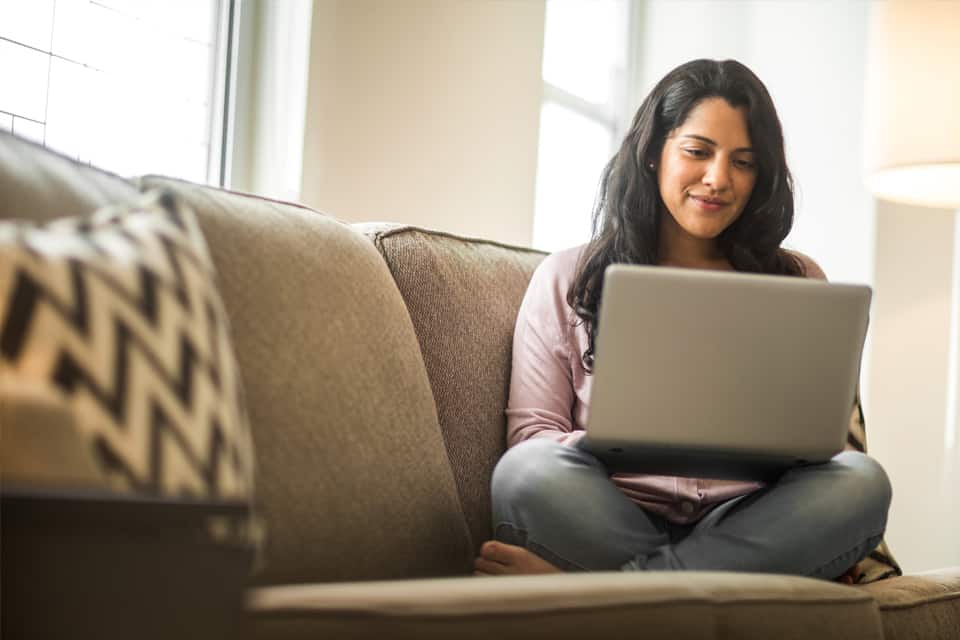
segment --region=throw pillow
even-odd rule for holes
[[[135,207],[110,207],[86,216],[62,219],[43,225],[15,221],[0,224],[0,389],[5,389],[3,402],[17,402],[17,389],[32,389],[55,396],[69,409],[82,446],[88,447],[103,482],[115,491],[160,497],[187,497],[216,501],[249,501],[252,492],[253,452],[237,366],[229,338],[227,315],[217,289],[214,267],[194,213],[168,193],[155,192]]]

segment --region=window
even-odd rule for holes
[[[230,0],[0,0],[0,128],[39,142],[76,159],[126,176],[161,173],[194,181],[221,183],[223,99]]]
[[[543,67],[544,95],[541,116],[533,239],[533,246],[551,252],[589,240],[591,214],[601,172],[620,142],[626,123],[628,37],[631,12],[630,0],[547,0]]]

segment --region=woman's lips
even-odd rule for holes
[[[692,200],[701,208],[706,211],[719,211],[725,207],[730,203],[722,200],[707,198],[696,196],[691,196]]]

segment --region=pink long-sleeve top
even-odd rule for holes
[[[509,402],[506,410],[508,447],[531,438],[549,438],[566,445],[573,445],[585,435],[593,376],[585,372],[580,362],[589,342],[586,328],[566,301],[566,294],[573,280],[579,256],[584,247],[580,246],[549,255],[536,269],[519,310],[514,336]],[[686,524],[697,521],[713,506],[734,497],[747,494],[763,487],[763,483],[626,473],[611,475],[615,485],[638,505],[675,523]],[[805,256],[798,254],[810,277],[825,278],[816,263]]]

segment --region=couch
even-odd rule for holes
[[[352,226],[302,206],[156,176],[125,180],[0,133],[0,217],[43,221],[137,199],[144,189],[167,189],[196,211],[216,267],[245,391],[257,463],[254,510],[265,531],[258,548],[203,563],[204,547],[185,552],[167,539],[175,530],[161,525],[106,546],[74,529],[58,504],[111,521],[112,534],[126,526],[104,499],[47,490],[44,505],[4,492],[4,539],[12,541],[16,522],[27,545],[3,555],[3,625],[11,638],[36,628],[51,636],[108,637],[109,618],[118,617],[141,637],[179,636],[273,638],[541,638],[630,637],[682,639],[786,638],[960,639],[960,567],[852,586],[791,576],[708,572],[572,574],[507,578],[472,577],[472,558],[491,530],[489,478],[503,447],[513,322],[528,280],[542,252],[402,225],[372,223]],[[26,411],[7,411],[6,425],[29,413],[37,424],[51,420]],[[56,518],[31,517],[44,508],[62,514]],[[123,607],[109,604],[120,592],[127,594]],[[156,591],[162,579],[181,586]]]

